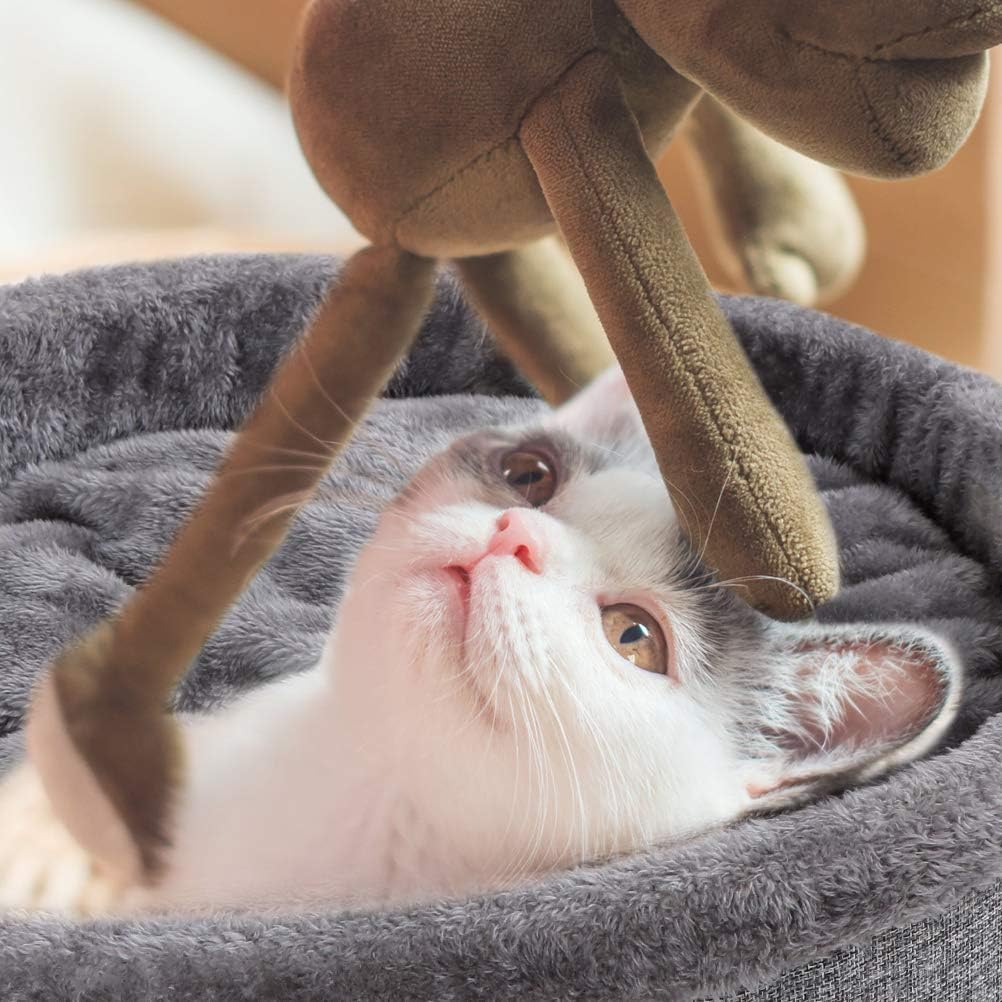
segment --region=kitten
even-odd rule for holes
[[[763,619],[740,600],[740,586],[716,583],[687,543],[684,521],[672,507],[622,374],[613,369],[535,427],[484,431],[460,439],[424,466],[383,514],[374,536],[358,557],[326,647],[315,669],[259,688],[217,712],[184,720],[189,779],[177,805],[163,882],[132,894],[130,906],[152,909],[397,904],[505,887],[557,868],[693,835],[753,812],[774,810],[871,778],[932,749],[954,713],[961,678],[954,657],[938,640],[911,628],[859,629],[786,626]],[[28,745],[41,740],[45,722],[32,717]]]

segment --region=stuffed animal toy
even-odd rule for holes
[[[773,617],[802,617],[837,589],[837,556],[833,536],[800,453],[763,392],[710,290],[651,162],[706,90],[721,105],[702,108],[712,143],[733,140],[735,115],[786,146],[842,169],[890,178],[942,165],[975,123],[985,89],[988,47],[1002,40],[1002,3],[965,0],[815,0],[690,0],[314,0],[307,13],[291,79],[290,100],[302,146],[321,184],[372,244],[346,263],[307,332],[238,436],[209,493],[152,578],[117,615],[59,658],[34,704],[39,759],[70,756],[79,763],[74,784],[96,784],[108,805],[103,817],[74,813],[72,789],[49,790],[73,833],[92,851],[138,879],[154,879],[169,820],[171,794],[184,775],[164,703],[171,688],[244,584],[281,541],[293,511],[323,474],[322,463],[276,466],[280,457],[334,455],[411,342],[430,300],[436,261],[453,260],[472,298],[510,354],[550,401],[562,400],[617,358],[640,409],[670,492],[700,551],[723,579],[743,582],[750,602]],[[554,239],[558,230],[580,277]]]
[[[810,306],[826,303],[846,290],[859,272],[865,256],[866,234],[855,200],[838,170],[799,154],[760,132],[725,106],[704,94],[683,124],[689,152],[695,155],[701,200],[711,217],[707,231],[716,259],[736,287]]]

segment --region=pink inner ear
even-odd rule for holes
[[[851,642],[829,645],[810,643],[799,645],[795,652],[806,656],[799,672],[806,684],[802,718],[806,739],[797,750],[803,753],[903,744],[919,733],[932,719],[943,702],[944,684],[934,664],[919,650],[908,650],[888,642]],[[815,713],[822,697],[817,694],[816,685],[825,669],[811,655],[815,653],[823,659],[834,657],[843,663],[839,678],[830,680],[837,707],[826,729]]]

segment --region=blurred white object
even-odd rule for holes
[[[265,233],[287,242],[342,244],[357,239],[348,221],[323,194],[303,160],[284,101],[265,84],[156,17],[122,0],[0,0],[0,257],[29,254],[108,231],[179,229]]]

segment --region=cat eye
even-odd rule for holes
[[[556,492],[557,478],[553,465],[545,455],[535,450],[523,449],[506,453],[501,459],[501,474],[504,481],[526,500],[532,507],[539,507],[550,501]]]
[[[625,659],[643,670],[659,674],[667,674],[669,663],[668,648],[664,633],[654,617],[638,606],[626,602],[602,608],[601,615],[603,628],[610,645]]]

